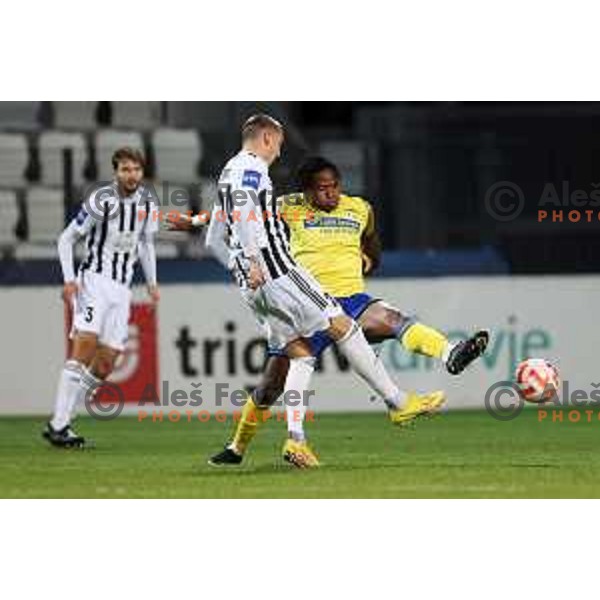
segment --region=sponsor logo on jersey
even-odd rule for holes
[[[315,215],[310,218],[306,218],[304,221],[304,229],[320,228],[337,229],[345,230],[350,229],[358,231],[360,228],[360,223],[353,219],[341,217],[327,216],[317,216]]]
[[[242,186],[248,186],[258,191],[261,177],[261,175],[259,172],[251,170],[245,170],[243,174],[242,182]]]
[[[76,221],[77,225],[81,226],[85,221],[88,215],[88,214],[84,207],[81,207],[76,217]]]

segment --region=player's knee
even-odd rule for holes
[[[91,364],[90,370],[93,375],[99,379],[105,380],[109,377],[113,370],[116,358],[114,355],[105,353],[98,353]]]
[[[93,360],[98,346],[97,335],[85,332],[83,333],[77,333],[73,339],[72,349],[70,358],[75,361],[86,366],[89,366]]]
[[[108,368],[108,367],[100,363],[95,363],[90,366],[90,371],[97,379],[105,380],[109,377],[112,372],[112,368]]]
[[[401,337],[411,325],[415,323],[415,318],[404,314],[394,307],[393,307],[382,302],[384,310],[382,312],[380,317],[383,325],[389,332],[397,337]]]
[[[387,310],[384,314],[383,320],[385,325],[392,330],[398,331],[403,329],[409,318],[398,311]]]
[[[84,363],[74,358],[69,358],[64,365],[64,369],[69,372],[76,376],[80,376],[83,371],[86,367]]]
[[[330,319],[330,326],[327,332],[328,334],[333,340],[338,341],[345,337],[352,329],[354,325],[354,321],[346,315],[340,315]]]

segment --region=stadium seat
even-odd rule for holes
[[[115,101],[111,103],[112,105],[112,125],[117,128],[146,129],[151,129],[160,125],[161,119],[161,103],[157,101],[136,102],[120,101]]]
[[[182,130],[167,128],[160,128],[153,132],[152,137],[155,165],[155,175],[159,180],[188,184],[198,180],[198,168],[202,155],[202,144],[198,134],[195,130]]]
[[[366,187],[365,176],[365,150],[362,143],[348,140],[349,141],[331,141],[320,143],[320,153],[325,157],[337,165],[341,172],[344,183],[344,187],[349,193],[358,194],[364,193]]]
[[[16,193],[11,190],[0,190],[0,246],[14,245],[17,240],[15,230],[19,217]]]
[[[95,137],[97,179],[101,181],[108,181],[113,179],[113,168],[111,162],[112,155],[117,148],[124,146],[129,146],[144,151],[144,142],[141,134],[133,131],[111,130],[102,130],[97,133]]]
[[[26,136],[22,134],[18,134],[0,133],[0,186],[5,187],[20,187],[24,185],[25,181],[25,172],[29,163],[28,145]]]
[[[58,189],[38,186],[27,189],[26,206],[28,218],[29,241],[33,243],[55,243],[59,234],[63,229],[65,225],[64,220],[64,203],[62,191]]]
[[[96,117],[97,101],[81,101],[77,102],[63,101],[52,103],[54,111],[54,124],[55,128],[82,130],[89,130],[96,128]]]
[[[232,122],[236,122],[237,118],[237,103],[233,102],[213,101],[190,102],[183,101],[179,102],[170,100],[167,104],[167,121],[165,124],[171,127],[184,127],[197,126],[201,130],[203,134],[207,132],[222,134],[230,128]]]
[[[0,103],[0,129],[11,130],[36,130],[39,126],[39,122],[38,118],[40,107],[40,102],[12,102],[4,101]]]
[[[41,170],[41,180],[44,185],[51,186],[62,186],[64,182],[64,164],[63,149],[69,149],[73,150],[73,184],[80,185],[84,179],[84,171],[88,158],[87,148],[84,136],[80,133],[72,133],[57,131],[48,131],[41,134],[39,140],[39,154]]]

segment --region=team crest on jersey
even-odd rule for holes
[[[124,252],[132,252],[135,248],[137,244],[137,238],[135,232],[120,232],[114,234],[113,246],[115,251]]]
[[[261,175],[259,172],[252,170],[245,170],[243,174],[242,181],[242,186],[246,186],[258,190],[260,185]]]

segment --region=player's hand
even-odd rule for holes
[[[74,281],[64,283],[62,294],[62,298],[64,302],[68,304],[72,304],[79,290],[78,282]]]
[[[369,275],[373,270],[374,265],[372,260],[371,259],[367,254],[363,253],[362,255],[363,275]]]
[[[192,229],[192,217],[188,214],[175,211],[169,211],[166,216],[167,226],[169,230],[174,231],[188,231]]]
[[[251,290],[255,290],[262,286],[265,282],[264,274],[263,274],[261,266],[257,258],[251,258],[250,263],[248,277],[248,285]]]
[[[156,304],[159,302],[160,298],[160,293],[159,289],[157,285],[148,285],[147,287],[147,291],[152,303]]]

